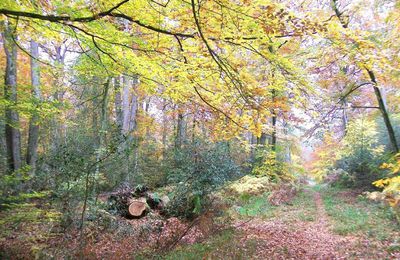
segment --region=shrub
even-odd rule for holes
[[[400,170],[400,153],[390,159],[389,163],[384,163],[380,168],[389,169],[391,174],[386,178],[380,179],[372,183],[376,186],[383,190],[380,192],[374,192],[369,194],[369,198],[376,200],[384,201],[386,203],[392,208],[398,222],[400,223],[400,174],[399,176]]]
[[[175,187],[171,195],[171,200],[166,210],[167,215],[189,218],[191,218],[203,212],[210,204],[210,194],[222,186],[228,180],[236,179],[240,174],[240,170],[231,157],[229,151],[229,146],[225,143],[205,143],[197,140],[194,144],[188,145],[175,153],[175,167],[170,169],[167,175],[169,183]]]
[[[242,194],[255,195],[259,195],[271,190],[273,186],[273,185],[268,177],[269,176],[258,176],[246,175],[238,180],[229,185],[226,190],[234,196],[240,195]]]

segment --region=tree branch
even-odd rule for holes
[[[111,12],[112,12],[124,4],[130,1],[131,0],[123,0],[123,1],[117,4],[117,5],[106,11],[98,13],[92,16],[86,17],[79,17],[75,18],[70,16],[63,15],[59,16],[53,15],[43,15],[31,12],[17,11],[5,9],[0,9],[0,14],[7,15],[5,16],[26,17],[36,19],[44,20],[52,22],[70,21],[73,22],[89,22],[100,19],[111,14]]]

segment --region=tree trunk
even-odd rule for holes
[[[4,92],[5,100],[9,101],[13,106],[17,101],[17,47],[13,39],[12,30],[9,24],[5,24],[5,30],[3,34],[4,45],[3,43],[6,56],[6,64],[5,79]],[[22,166],[21,155],[21,138],[19,128],[19,116],[17,111],[9,107],[6,107],[5,112],[6,125],[5,127],[6,145],[8,165],[9,171],[17,170]]]
[[[276,145],[277,139],[276,135],[277,131],[276,127],[277,119],[276,109],[272,109],[272,119],[271,121],[272,125],[271,142],[271,146],[273,151],[276,151]],[[275,102],[276,92],[274,88],[271,92],[272,96],[272,101],[273,103]]]
[[[109,91],[111,82],[111,78],[107,78],[106,83],[105,81],[104,86],[103,97],[101,103],[100,128],[100,130],[98,135],[99,141],[97,149],[96,160],[96,164],[95,175],[92,177],[94,178],[92,186],[92,193],[95,197],[96,198],[95,203],[97,203],[97,200],[98,194],[96,194],[97,190],[97,183],[95,180],[98,175],[99,175],[100,171],[100,165],[104,154],[103,150],[105,146],[106,134],[108,123],[108,116],[107,111]]]
[[[136,89],[138,82],[138,78],[136,77],[132,79],[127,76],[123,75],[122,78],[123,83],[122,96],[122,134],[126,139],[124,144],[123,144],[125,152],[126,158],[126,175],[125,180],[130,183],[132,173],[131,172],[131,156],[133,153],[133,171],[135,174],[138,170],[138,150],[136,141],[132,134],[132,133],[137,127],[138,100],[138,98],[134,90]],[[133,147],[133,149],[130,148]]]
[[[108,97],[109,90],[110,84],[110,80],[109,77],[104,85],[104,92],[101,105],[100,125],[99,138],[99,142],[96,161],[96,174],[100,173],[99,172],[99,163],[103,153],[102,152],[106,136],[107,125],[108,119],[107,113]]]
[[[290,163],[292,161],[291,154],[291,141],[287,141],[286,143],[285,141],[285,162]],[[289,123],[285,120],[283,120],[283,134],[286,136],[288,136],[289,132]]]
[[[162,114],[163,112],[162,123],[163,126],[162,131],[162,139],[163,155],[163,159],[166,159],[167,151],[167,130],[168,122],[166,113],[167,103],[165,99],[163,99],[163,109]]]
[[[345,97],[343,100],[343,106],[342,123],[343,131],[343,135],[344,137],[347,133],[348,117],[346,108],[347,106],[347,102]]]
[[[389,137],[390,142],[393,150],[393,152],[397,153],[399,152],[399,148],[397,142],[394,130],[390,120],[389,114],[388,113],[380,90],[377,84],[377,82],[374,73],[370,70],[367,69],[369,76],[371,80],[374,84],[373,88],[374,88],[375,95],[377,99],[378,103],[379,109],[381,112]]]
[[[62,49],[62,45],[57,45],[59,46],[55,46],[55,52],[56,56],[54,62],[57,69],[53,77],[54,77],[53,84],[55,88],[53,95],[54,100],[61,102],[63,101],[63,97],[64,93],[62,87],[63,89],[63,81],[62,81],[64,70],[64,64],[66,48]],[[53,151],[57,150],[60,145],[65,140],[66,134],[65,128],[60,120],[55,116],[52,120],[52,128],[53,128],[51,132],[52,136],[51,145]]]
[[[175,143],[175,148],[178,150],[180,150],[182,146],[184,138],[185,133],[184,124],[184,117],[182,112],[180,112],[178,113],[177,122],[176,136]]]
[[[150,107],[151,97],[149,97],[145,103],[145,110],[146,116],[149,116],[149,111]],[[149,141],[151,137],[150,132],[150,126],[148,122],[146,125],[146,133],[145,135],[147,140]]]
[[[257,137],[257,144],[264,146],[266,145],[267,135],[265,132],[262,132],[260,137]]]
[[[196,128],[197,122],[196,117],[196,113],[193,114],[192,127],[192,143],[195,143],[196,139]]]
[[[276,133],[276,126],[277,118],[275,114],[275,110],[273,113],[272,120],[272,127],[271,142],[272,150],[275,151],[276,151],[276,144],[277,140]]]
[[[114,78],[114,86],[115,98],[114,96],[115,115],[117,128],[120,134],[122,134],[122,129],[123,121],[122,110],[121,87],[120,80],[120,76],[118,76]]]
[[[249,140],[251,149],[250,152],[250,157],[251,161],[255,161],[256,157],[256,151],[257,137],[251,132],[250,131],[250,136]]]
[[[31,167],[31,173],[34,174],[36,169],[36,163],[38,155],[37,150],[38,146],[39,132],[39,115],[35,112],[32,117],[30,121],[29,128],[28,143],[26,159],[27,164]],[[41,103],[40,78],[40,69],[38,60],[39,56],[39,50],[38,43],[32,40],[31,41],[30,45],[31,51],[31,61],[30,59],[31,67],[31,77],[32,93],[34,98],[36,102]]]
[[[122,113],[123,121],[122,130],[125,136],[126,135],[127,135],[131,132],[136,128],[136,118],[138,107],[138,100],[136,95],[133,91],[132,87],[132,83],[130,79],[126,76],[123,76],[123,85],[122,108]],[[138,84],[137,79],[133,79],[133,85],[134,87]]]

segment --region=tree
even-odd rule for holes
[[[31,166],[31,170],[34,174],[36,167],[36,162],[38,157],[38,153],[37,151],[38,147],[39,135],[39,114],[35,111],[30,121],[29,126],[28,146],[27,147],[26,163]],[[31,75],[32,95],[34,99],[35,103],[40,104],[41,99],[42,99],[41,95],[40,84],[40,69],[38,60],[39,58],[39,47],[38,43],[31,39],[30,45],[31,65]]]
[[[18,112],[13,108],[16,106],[17,98],[17,47],[14,41],[16,36],[13,33],[14,29],[9,21],[5,21],[3,24],[4,28],[2,35],[4,43],[4,48],[6,55],[6,61],[5,82],[4,89],[5,99],[8,103],[5,112],[6,125],[5,127],[6,145],[9,169],[10,171],[18,170],[22,166],[21,153],[21,139],[19,127],[19,117]]]
[[[379,109],[381,113],[385,123],[392,148],[394,153],[398,153],[399,149],[395,134],[393,128],[386,106],[383,100],[380,88],[376,79],[375,73],[371,67],[371,65],[369,65],[365,63],[361,65],[368,75],[374,90]],[[344,16],[342,12],[338,9],[338,0],[332,0],[332,7],[343,28],[346,29],[348,28],[349,22]]]

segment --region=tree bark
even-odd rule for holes
[[[26,160],[27,164],[31,167],[31,173],[34,174],[36,169],[36,163],[38,155],[37,148],[38,148],[39,132],[39,115],[35,112],[30,120],[28,138],[28,145],[27,149]],[[32,40],[31,40],[30,44],[31,52],[31,58],[30,62],[31,66],[31,77],[32,93],[36,103],[41,103],[40,77],[40,69],[38,60],[39,56],[39,50],[38,43]]]
[[[6,23],[3,35],[4,44],[3,44],[6,56],[6,64],[5,79],[4,92],[5,100],[9,102],[13,105],[17,103],[17,47],[13,39],[13,35],[12,29],[8,23]],[[18,112],[11,107],[7,106],[5,110],[5,114],[6,124],[5,128],[6,144],[8,167],[10,171],[17,170],[22,166],[21,153],[21,138],[19,128],[19,117]]]

